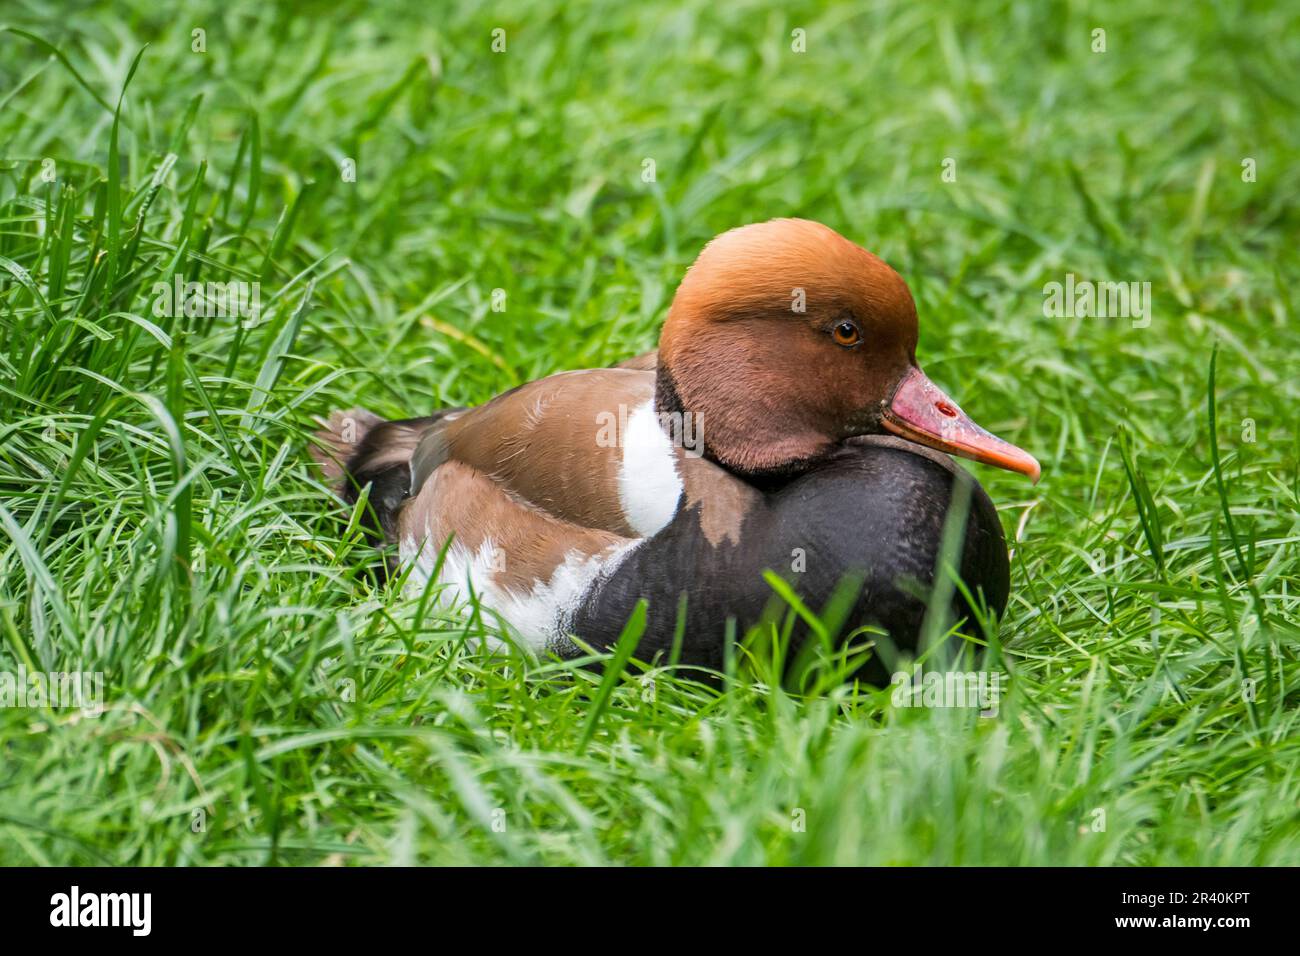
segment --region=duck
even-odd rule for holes
[[[905,280],[883,260],[824,224],[786,217],[733,228],[708,241],[680,281],[663,322],[657,349],[610,367],[562,371],[511,389],[476,407],[440,409],[422,417],[388,421],[359,406],[324,417],[310,447],[324,479],[349,508],[364,496],[376,543],[387,548],[408,588],[436,588],[439,603],[480,608],[503,636],[490,642],[567,659],[612,648],[642,601],[646,620],[634,655],[717,673],[727,659],[727,644],[778,615],[784,606],[764,572],[775,573],[814,612],[836,605],[841,634],[884,634],[896,648],[915,649],[925,626],[942,558],[950,560],[965,587],[952,587],[944,609],[952,621],[974,621],[977,611],[1002,616],[1009,597],[1009,556],[999,516],[987,493],[953,455],[1038,480],[1042,470],[1033,455],[979,427],[917,364],[918,310]],[[945,551],[945,526],[958,501],[965,505]]]

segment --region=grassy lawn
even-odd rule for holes
[[[1296,319],[1300,11],[1267,4],[1061,3],[663,4],[202,3],[19,1],[5,5],[0,43],[0,673],[100,672],[104,709],[0,706],[0,863],[1277,864],[1300,863],[1300,331]],[[884,257],[910,282],[921,314],[920,362],[977,420],[1043,461],[1041,484],[976,465],[1014,547],[1011,603],[992,643],[969,660],[1011,678],[998,711],[894,706],[890,688],[843,685],[807,697],[775,687],[742,653],[720,692],[659,667],[634,666],[616,687],[576,665],[488,657],[466,642],[488,625],[438,614],[376,581],[363,535],[328,499],[304,451],[313,415],[359,403],[393,418],[473,402],[557,370],[610,363],[651,347],[678,278],[708,237],[732,226],[788,214],[822,221]],[[1044,284],[1080,280],[1151,283],[1148,320],[1044,315]],[[177,280],[260,283],[257,321],[158,308]]]

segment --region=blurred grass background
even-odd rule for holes
[[[0,53],[0,669],[103,671],[107,712],[0,707],[0,862],[9,863],[1291,863],[1300,862],[1296,663],[1300,464],[1297,418],[1297,32],[1300,10],[1284,4],[1036,3],[443,3],[60,3],[14,0],[4,6]],[[361,572],[371,560],[355,527],[345,528],[307,466],[302,438],[313,414],[358,402],[393,417],[477,401],[553,370],[609,363],[652,346],[676,281],[707,238],[728,227],[784,214],[819,219],[883,256],[909,280],[922,317],[920,361],[975,417],[1044,461],[1040,486],[979,468],[1015,545],[1012,602],[987,665],[1014,677],[1000,715],[891,707],[888,691],[849,687],[801,700],[746,671],[718,695],[657,668],[636,673],[605,701],[572,666],[487,660],[467,649],[463,624],[426,615]],[[1044,318],[1042,287],[1068,274],[1098,280],[1152,282],[1154,321]],[[156,317],[151,289],[175,278],[261,282],[261,322]],[[1211,433],[1207,375],[1217,342],[1217,428]]]

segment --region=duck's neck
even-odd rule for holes
[[[656,367],[655,409],[658,414],[673,414],[684,415],[686,410],[683,406],[676,384],[671,373],[661,360]]]
[[[691,402],[667,365],[661,360],[656,369],[655,409],[658,414],[678,416],[702,437],[703,456],[762,490],[771,490],[806,472],[835,449],[833,445],[816,436],[782,436],[776,422],[757,420],[754,406],[727,394],[729,390],[725,381],[714,382],[711,391],[716,400],[711,408],[707,397]]]

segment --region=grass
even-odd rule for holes
[[[1161,3],[870,4],[866,9],[755,3],[453,5],[344,3],[65,3],[17,0],[0,40],[0,671],[102,671],[106,712],[0,707],[0,863],[1293,864],[1300,862],[1300,567],[1296,193],[1296,10],[1225,1],[1171,14]],[[477,401],[553,370],[608,363],[650,347],[678,277],[708,236],[739,223],[790,213],[824,221],[884,256],[910,281],[922,316],[921,362],[975,417],[1044,461],[1041,485],[977,467],[1014,543],[1012,599],[985,666],[1012,675],[999,715],[892,705],[889,689],[841,686],[806,697],[773,686],[741,658],[720,692],[658,666],[613,683],[568,664],[485,658],[465,642],[478,630],[375,584],[362,534],[330,507],[305,458],[310,416],[358,402],[393,416]],[[1043,284],[1066,276],[1152,283],[1151,323],[1043,316]],[[155,284],[192,280],[260,282],[260,320],[155,315]]]

